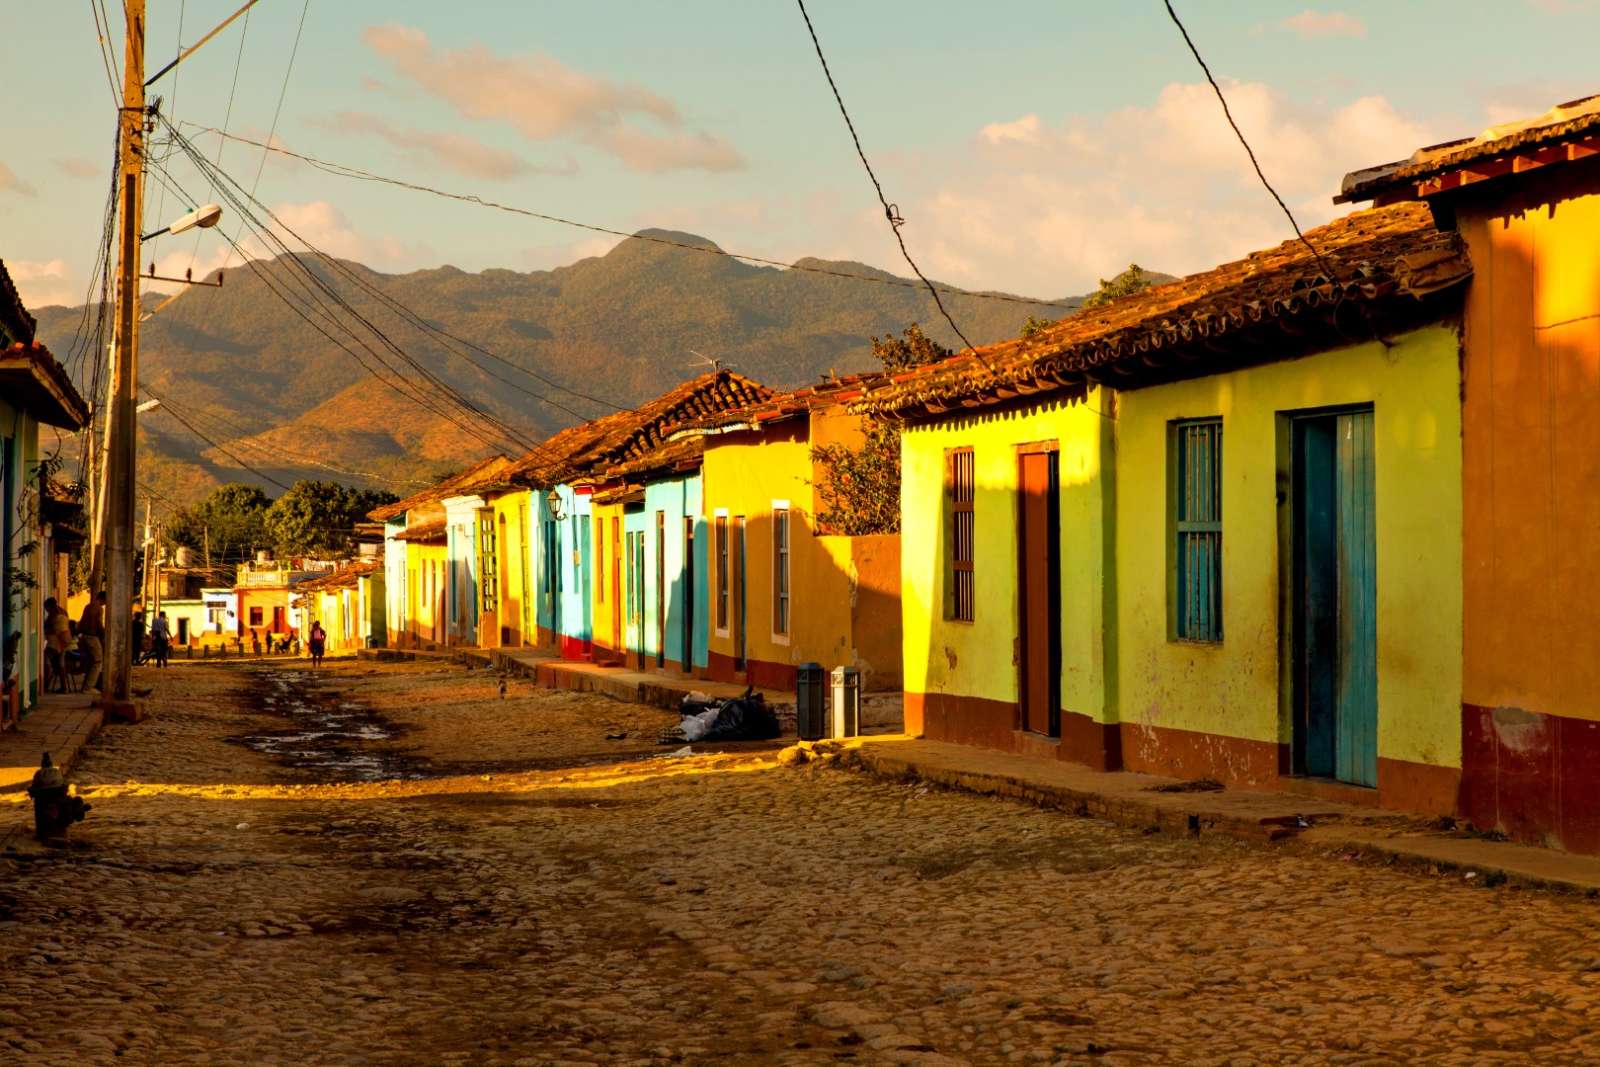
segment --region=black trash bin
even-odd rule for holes
[[[826,674],[824,669],[819,663],[807,662],[797,668],[797,733],[800,740],[818,740],[824,738],[827,732],[827,721],[825,696]]]

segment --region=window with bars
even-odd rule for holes
[[[496,521],[493,510],[485,509],[478,513],[479,585],[481,609],[486,612],[497,610],[499,584]]]
[[[785,507],[775,507],[773,511],[773,632],[776,637],[789,634],[790,586],[790,533],[789,510]]]
[[[1173,546],[1172,589],[1173,633],[1176,639],[1216,643],[1223,639],[1221,542],[1222,538],[1222,420],[1218,418],[1181,420],[1171,424],[1172,502],[1171,506]]]
[[[717,604],[716,613],[718,630],[728,630],[730,613],[728,520],[726,515],[716,515],[715,520],[715,543]]]
[[[974,551],[975,529],[975,468],[973,452],[969,447],[950,451],[947,456],[948,541],[948,557],[946,614],[951,620],[972,622],[975,614]]]

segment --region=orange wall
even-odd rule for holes
[[[1600,328],[1600,257],[1596,251],[1600,215],[1600,168],[1576,165],[1522,177],[1514,187],[1498,181],[1459,201],[1457,218],[1475,266],[1465,321],[1464,427],[1465,703],[1488,708],[1512,708],[1600,721]]]

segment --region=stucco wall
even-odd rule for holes
[[[1113,482],[1106,469],[1110,447],[1110,422],[1100,413],[1107,397],[1096,389],[1083,404],[1054,403],[1031,409],[910,428],[902,436],[902,515],[900,592],[904,630],[904,684],[907,692],[956,695],[1012,704],[1019,698],[1014,643],[1018,627],[1016,500],[1018,445],[1053,441],[1059,445],[1062,615],[1062,701],[1065,708],[1105,722],[1108,701],[1104,640],[1105,517]],[[947,620],[945,488],[947,450],[973,448],[976,488],[974,515],[976,603],[972,622]]]
[[[777,667],[765,676],[764,684],[790,686],[794,667],[813,660],[828,668],[854,664],[859,656],[853,631],[852,564],[847,538],[842,549],[815,534],[814,474],[807,422],[794,420],[773,426],[762,433],[738,433],[708,438],[703,465],[707,568],[711,578],[708,608],[712,624],[709,640],[713,673],[734,655],[733,629],[716,629],[715,520],[719,513],[728,515],[730,543],[735,537],[733,518],[745,516],[745,557],[746,655],[753,663]],[[774,634],[774,508],[786,502],[790,515],[790,618],[788,635]],[[831,417],[828,431],[832,440],[850,440],[851,425]]]

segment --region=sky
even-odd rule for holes
[[[149,90],[200,149],[317,247],[392,272],[431,267],[543,269],[606,252],[615,238],[340,176],[199,131],[213,127],[377,173],[627,232],[650,226],[695,232],[731,250],[788,262],[804,256],[856,260],[907,273],[793,4],[782,0],[452,0],[265,0]],[[1181,275],[1284,240],[1289,225],[1257,180],[1160,0],[810,0],[808,8],[864,148],[905,223],[901,233],[926,274],[955,285],[1053,298],[1084,292],[1130,263]],[[1174,0],[1270,177],[1304,227],[1343,213],[1330,202],[1343,174],[1599,91],[1600,0],[1393,0],[1312,6],[1256,0]],[[114,151],[116,105],[97,41],[92,0],[2,0],[0,62],[14,91],[0,161],[0,254],[28,304],[81,303],[97,244]],[[150,0],[147,71],[153,72],[237,8],[239,0]],[[152,240],[143,250],[164,274],[239,264],[215,232]],[[149,184],[144,227],[151,231],[212,196],[205,179],[173,158],[167,165],[174,192]],[[116,64],[122,64],[122,4],[105,0]]]

